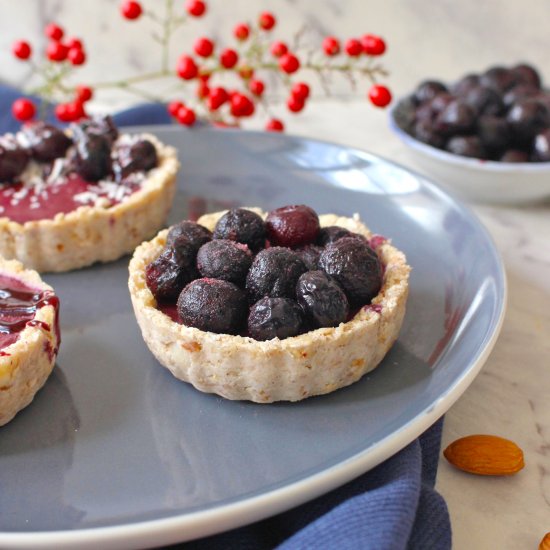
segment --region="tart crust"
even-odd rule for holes
[[[57,320],[56,310],[53,305],[46,305],[37,309],[34,320],[42,322],[28,325],[21,331],[17,340],[1,350],[0,359],[0,426],[6,424],[22,409],[31,403],[36,393],[43,386],[53,369],[59,344],[59,335],[55,329]],[[50,286],[43,282],[36,271],[26,270],[20,262],[13,260],[6,260],[0,257],[0,273],[13,277],[38,290],[54,290]]]
[[[140,189],[127,197],[121,202],[110,207],[85,205],[65,214],[60,212],[52,219],[33,220],[22,224],[5,217],[0,218],[0,254],[6,258],[19,260],[27,267],[42,272],[62,272],[86,266],[98,262],[113,261],[130,252],[145,239],[149,238],[162,227],[170,210],[175,192],[176,175],[179,167],[175,149],[163,144],[153,135],[145,134],[141,137],[152,141],[157,151],[159,165],[150,171]]]
[[[404,254],[391,245],[388,240],[381,239],[376,250],[385,268],[382,288],[370,306],[363,307],[351,320],[333,328],[322,328],[281,340],[257,341],[248,337],[217,334],[178,324],[156,308],[156,301],[145,282],[145,266],[157,257],[165,243],[168,230],[163,230],[151,241],[142,243],[136,250],[129,266],[129,288],[136,317],[146,344],[160,363],[169,369],[176,378],[190,383],[201,391],[218,394],[231,400],[250,400],[261,404],[282,400],[297,401],[315,395],[325,394],[355,382],[378,365],[397,338],[405,314],[410,269]],[[356,216],[349,218],[328,214],[320,216],[321,226],[338,225],[370,238],[373,234]],[[224,211],[200,217],[199,223],[212,230]],[[248,208],[264,215],[260,209]]]

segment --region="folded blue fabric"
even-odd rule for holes
[[[346,550],[446,550],[451,548],[451,530],[449,517],[445,501],[434,489],[441,440],[442,418],[419,438],[377,467],[334,491],[289,511],[251,525],[213,536],[175,546],[183,550],[242,549],[259,550],[277,548],[281,550],[315,549]],[[124,126],[171,123],[164,105],[146,104],[115,114],[116,124]],[[11,115],[11,104],[22,92],[10,87],[0,85],[0,133],[17,130],[20,125]]]

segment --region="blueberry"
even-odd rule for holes
[[[446,146],[446,150],[454,154],[466,157],[477,158],[486,158],[486,152],[479,136],[455,136],[449,140]]]
[[[349,304],[346,296],[343,290],[335,280],[322,271],[309,271],[300,276],[296,289],[297,300],[313,323],[317,327],[333,327],[338,325],[346,320],[349,312]]]
[[[321,246],[325,246],[330,243],[338,240],[344,237],[348,237],[352,235],[352,232],[342,227],[338,226],[328,226],[326,227],[322,227],[320,231],[317,239],[317,243]]]
[[[302,310],[296,301],[288,298],[280,298],[264,297],[252,306],[248,318],[248,331],[251,337],[257,340],[270,340],[274,338],[282,339],[300,334],[303,329],[303,315]]]
[[[543,104],[534,99],[524,99],[513,105],[507,115],[507,119],[513,132],[516,143],[523,145],[530,141],[543,129],[550,126],[550,112]]]
[[[260,251],[255,258],[246,278],[246,287],[253,303],[266,296],[294,298],[296,284],[299,276],[307,270],[304,263],[296,253],[286,248],[278,247],[273,247]]]
[[[529,162],[529,154],[524,151],[516,149],[509,149],[498,159],[502,162],[518,163]]]
[[[514,86],[517,82],[517,78],[513,70],[504,67],[494,66],[485,71],[480,77],[480,81],[481,85],[494,89],[497,93],[502,93]]]
[[[139,140],[130,146],[128,145],[117,147],[116,152],[117,161],[114,165],[115,172],[119,180],[134,172],[146,172],[156,167],[158,163],[157,151],[154,145],[149,140]]]
[[[23,135],[27,146],[33,158],[40,162],[51,162],[57,158],[64,157],[67,150],[71,145],[72,141],[62,130],[42,121],[36,121],[25,125],[22,129]]]
[[[511,133],[509,125],[505,118],[498,117],[490,115],[484,115],[478,119],[478,123],[477,133],[485,150],[489,152],[493,156],[499,156],[508,145],[511,138]]]
[[[321,246],[313,245],[314,244],[309,244],[293,250],[298,255],[305,265],[308,270],[314,270],[318,269],[318,264],[320,255],[323,249]]]
[[[87,181],[93,182],[98,181],[107,176],[111,173],[111,148],[109,140],[105,137],[101,135],[85,132],[77,126],[74,132],[76,149],[72,161],[75,172]]]
[[[200,273],[203,277],[213,278],[225,280],[231,282],[240,286],[244,286],[247,274],[252,262],[252,255],[247,246],[230,240],[219,240],[213,240],[203,245],[199,250],[197,256],[197,266]]]
[[[493,115],[499,115],[503,113],[505,107],[501,96],[495,89],[484,86],[479,86],[469,90],[464,96],[461,101],[467,105],[478,115],[488,114]]]
[[[459,101],[454,101],[441,111],[434,122],[434,130],[441,135],[446,136],[468,133],[474,127],[475,121],[475,112],[466,104]]]
[[[428,80],[423,82],[419,85],[415,91],[414,96],[417,102],[420,103],[431,100],[439,93],[448,91],[447,87],[442,83],[438,81]]]
[[[185,236],[194,246],[197,252],[201,246],[212,240],[212,232],[205,227],[197,223],[186,220],[170,227],[169,231],[167,235],[166,244],[169,245],[173,243],[178,237]]]
[[[272,245],[278,246],[295,247],[301,246],[312,243],[316,240],[320,229],[319,219],[317,213],[311,208],[305,205],[288,205],[271,211],[268,213],[265,224],[268,238]]]
[[[244,326],[248,309],[246,295],[241,289],[232,283],[223,280],[203,278],[194,280],[183,289],[177,301],[177,309],[181,322],[187,326],[194,327],[204,331],[228,334],[237,334]]]
[[[266,235],[264,221],[258,214],[246,209],[237,208],[228,211],[219,219],[215,227],[213,235],[215,239],[227,239],[245,244],[248,246],[251,251],[256,252],[264,247]]]
[[[535,137],[533,145],[533,157],[535,161],[542,162],[550,162],[550,128],[544,130]]]
[[[541,88],[541,79],[539,74],[535,68],[528,64],[522,63],[512,68],[512,71],[517,82],[529,85],[539,89]]]
[[[434,130],[433,123],[428,121],[420,121],[415,124],[413,131],[413,136],[420,141],[429,145],[440,149],[444,147],[446,141],[445,138]]]
[[[12,183],[24,170],[29,160],[28,153],[23,148],[19,147],[15,140],[7,137],[4,137],[0,142],[0,183]]]
[[[359,239],[346,237],[330,244],[325,249],[321,255],[319,263],[321,269],[336,280],[343,288],[352,307],[362,306],[370,302],[378,293],[382,285],[381,265],[376,253],[364,242]]]
[[[537,96],[539,92],[538,88],[528,84],[518,84],[506,92],[503,97],[503,102],[506,108],[510,107],[514,104],[521,100]]]
[[[455,96],[460,97],[464,96],[472,89],[479,86],[480,77],[476,74],[467,74],[451,86],[451,91]]]

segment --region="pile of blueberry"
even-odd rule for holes
[[[227,211],[218,221],[213,232],[195,222],[183,221],[170,228],[162,253],[146,267],[146,283],[159,303],[176,303],[179,320],[185,325],[216,333],[245,334],[258,340],[283,339],[321,327],[332,327],[348,320],[350,312],[369,303],[379,292],[382,282],[382,269],[378,256],[364,237],[337,226],[320,228],[318,214],[306,205],[292,205],[270,211],[265,221],[253,211],[239,208]]]
[[[5,184],[16,183],[30,160],[42,164],[46,177],[56,158],[63,158],[69,152],[68,161],[63,175],[76,174],[86,181],[94,182],[107,178],[120,181],[133,172],[150,170],[158,165],[155,146],[149,140],[137,140],[129,144],[115,145],[119,133],[111,118],[107,116],[88,120],[72,126],[70,136],[58,128],[42,121],[31,122],[24,125],[18,135],[8,134],[0,138],[0,183]]]
[[[420,141],[451,153],[468,157],[506,162],[550,162],[550,92],[542,88],[541,79],[536,69],[525,63],[510,68],[495,66],[480,74],[468,74],[450,86],[434,80],[425,81],[418,86],[412,95],[405,99],[396,109],[396,121],[405,131]]]

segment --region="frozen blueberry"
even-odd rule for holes
[[[0,183],[12,183],[24,170],[29,160],[28,153],[23,148],[19,147],[15,140],[5,136],[0,142]]]
[[[192,243],[197,251],[204,244],[212,240],[212,232],[205,227],[195,222],[185,220],[170,227],[167,237],[166,244],[169,245],[175,241],[179,237],[184,236]]]
[[[320,229],[319,219],[317,213],[311,208],[305,205],[288,205],[271,211],[268,213],[265,224],[268,238],[271,243],[276,246],[297,247],[312,243],[316,240]]]
[[[116,162],[114,165],[115,172],[119,180],[134,172],[143,171],[148,171],[156,167],[158,163],[157,151],[154,145],[149,140],[140,140],[131,145],[124,145],[117,148],[116,153]]]
[[[245,324],[248,308],[245,292],[231,282],[215,279],[203,278],[194,280],[183,289],[177,301],[177,308],[179,317],[182,323],[188,326],[215,333],[236,334],[241,331]]]
[[[253,303],[266,296],[294,298],[296,284],[299,276],[307,270],[305,264],[294,251],[282,247],[273,247],[260,251],[254,259],[246,280],[246,288]]]
[[[203,277],[221,279],[231,282],[240,286],[244,286],[247,274],[252,262],[252,254],[246,245],[229,240],[216,239],[204,244],[199,250],[197,256],[197,266],[200,273]]]
[[[246,209],[238,208],[227,211],[218,221],[213,232],[214,239],[226,239],[242,243],[247,245],[251,251],[256,252],[264,247],[266,235],[264,221],[259,215],[252,211]]]
[[[36,121],[24,125],[22,129],[23,137],[30,152],[32,157],[40,162],[50,162],[57,158],[63,157],[68,149],[71,145],[72,141],[62,130],[42,121]]]
[[[303,308],[306,314],[313,322],[316,327],[331,327],[336,326],[347,319],[349,311],[349,304],[345,293],[337,282],[323,271],[309,271],[300,276],[296,289],[296,293],[298,302]]]
[[[274,298],[270,297],[264,297],[252,306],[248,318],[248,331],[251,337],[257,340],[269,340],[275,338],[283,339],[289,337],[295,336],[301,333],[303,329],[303,315],[302,310],[296,301],[291,299],[278,297]]]
[[[321,255],[319,262],[320,268],[337,281],[344,290],[351,306],[355,307],[367,304],[378,294],[382,284],[381,265],[376,253],[364,242],[359,239],[346,237],[330,244],[325,249]]]
[[[323,249],[322,247],[313,244],[309,244],[293,250],[298,255],[305,265],[308,270],[314,270],[318,269],[318,264],[320,255]]]
[[[75,143],[76,147],[72,162],[75,172],[87,181],[93,182],[98,181],[110,174],[112,166],[111,159],[111,148],[109,140],[104,136],[99,134],[87,133],[80,127],[76,126],[74,130]]]

